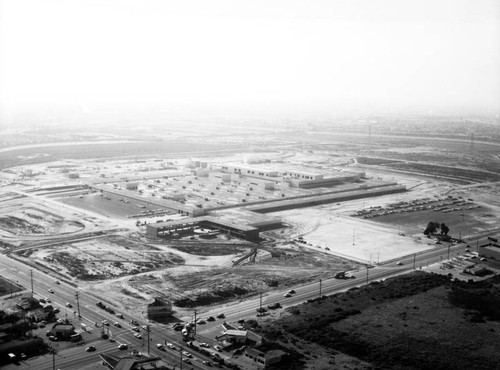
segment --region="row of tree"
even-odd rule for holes
[[[429,222],[425,230],[424,231],[424,235],[429,236],[429,235],[438,233],[439,230],[441,234],[447,236],[449,231],[449,227],[444,223],[434,222],[430,221],[432,222]]]

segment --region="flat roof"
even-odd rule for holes
[[[156,229],[160,229],[166,227],[175,226],[185,224],[191,225],[203,222],[209,222],[214,224],[232,228],[242,231],[251,231],[257,228],[243,224],[236,224],[229,221],[225,220],[212,216],[201,216],[199,217],[172,221],[150,224],[147,225],[147,227],[151,227]]]

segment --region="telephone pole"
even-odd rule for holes
[[[150,326],[148,325],[146,326],[147,330],[146,328],[147,332],[148,344],[148,356],[150,353]]]
[[[197,317],[197,310],[194,310],[194,335],[196,335]]]
[[[33,279],[33,270],[30,270],[31,282],[31,296],[32,298],[34,294]]]
[[[319,298],[321,298],[322,290],[322,279],[320,279],[319,282]]]
[[[416,253],[412,256],[414,257],[413,260],[413,269],[415,269],[416,265]]]
[[[369,282],[369,266],[367,263],[366,268],[366,283],[368,286]]]
[[[78,291],[75,293],[77,305],[78,314],[78,317],[81,318],[79,303],[79,293]]]

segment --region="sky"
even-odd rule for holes
[[[151,106],[174,110],[178,107],[228,109],[315,109],[334,112],[348,107],[355,109],[414,109],[461,108],[498,110],[500,99],[500,0],[177,0],[0,0],[0,118],[47,108],[86,112],[106,107],[127,108]]]

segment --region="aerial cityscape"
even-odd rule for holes
[[[109,369],[331,369],[496,369],[500,360],[500,84],[498,36],[490,35],[491,27],[498,26],[498,5],[495,1],[445,0],[401,3],[393,0],[369,1],[268,2],[214,1],[214,6],[191,0],[184,5],[168,1],[65,1],[1,0],[0,111],[0,369],[74,370]],[[357,63],[362,50],[370,50],[371,67]],[[333,35],[341,29],[353,32],[349,44]],[[416,53],[446,51],[431,62]],[[394,57],[407,64],[405,68],[386,67]],[[400,39],[410,37],[410,60]],[[170,52],[156,51],[156,41],[164,42]],[[330,41],[342,55],[323,50]],[[392,45],[401,47],[386,56],[381,50]],[[387,33],[386,27],[400,29],[401,35]],[[455,44],[455,34],[471,36]],[[31,52],[40,52],[39,59],[26,59]],[[186,31],[172,39],[173,29]],[[381,73],[366,78],[373,68]],[[414,77],[405,76],[414,67]]]

